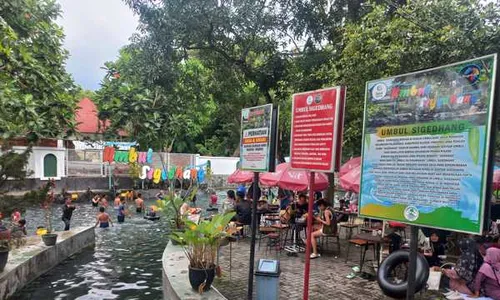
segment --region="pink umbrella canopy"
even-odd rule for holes
[[[358,166],[352,169],[351,170],[340,177],[340,185],[344,190],[348,191],[352,191],[359,194],[360,188],[360,179],[361,167],[359,164]]]
[[[227,182],[231,184],[240,183],[251,183],[253,180],[254,173],[250,171],[243,171],[238,169],[230,175],[229,176],[227,180]]]
[[[282,163],[276,166],[276,172],[269,172],[265,173],[260,176],[260,183],[265,186],[277,186],[283,189],[295,191],[303,191],[309,189],[309,184],[310,172],[303,170],[291,170],[289,163]],[[322,191],[327,189],[329,184],[327,175],[323,173],[315,173],[315,182],[313,188],[314,191]]]
[[[361,164],[361,157],[356,157],[352,158],[341,166],[339,172],[339,177],[341,177],[353,169],[360,166]]]
[[[496,169],[494,172],[493,181],[493,189],[496,190],[500,190],[500,169]]]

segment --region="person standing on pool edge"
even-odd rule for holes
[[[63,221],[65,225],[64,231],[66,231],[70,230],[70,223],[73,211],[75,210],[75,206],[73,205],[71,205],[71,200],[69,199],[67,199],[63,208],[62,222]]]
[[[120,198],[120,204],[117,213],[117,217],[118,223],[123,223],[125,219],[125,200],[122,196],[122,198]]]
[[[137,197],[135,200],[136,209],[136,213],[142,213],[142,212],[144,209],[144,200],[142,198],[142,194],[138,192]]]

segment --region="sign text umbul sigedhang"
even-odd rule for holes
[[[295,94],[293,95],[290,158],[291,168],[318,172],[331,173],[339,167],[340,162],[345,100],[345,88],[341,87],[334,87],[325,89]]]
[[[492,195],[487,193],[489,167],[489,151],[493,127],[494,101],[494,91],[497,61],[496,54],[436,68],[367,82],[365,104],[362,161],[359,208],[360,214],[365,217],[398,221],[405,223],[471,233],[482,234],[485,200]]]

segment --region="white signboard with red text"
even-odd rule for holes
[[[331,173],[338,169],[340,164],[342,138],[345,102],[345,87],[334,87],[325,89],[295,94],[293,95],[292,112],[291,140],[290,147],[290,160],[291,168],[296,169],[300,169],[317,172]]]

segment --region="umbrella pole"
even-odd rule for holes
[[[313,189],[315,176],[315,172],[310,172],[309,189],[308,217],[307,218],[307,228],[306,226],[307,236],[305,258],[304,280],[303,295],[303,300],[308,300],[309,292],[309,285],[310,265],[311,243],[312,234],[313,228],[312,229],[313,223],[313,217],[314,217],[313,213],[314,191]]]
[[[252,210],[251,233],[250,259],[249,263],[248,284],[248,288],[247,299],[252,300],[253,290],[253,284],[255,251],[255,247],[257,224],[257,208],[258,196],[258,192],[259,172],[254,172],[253,187],[253,197]]]

